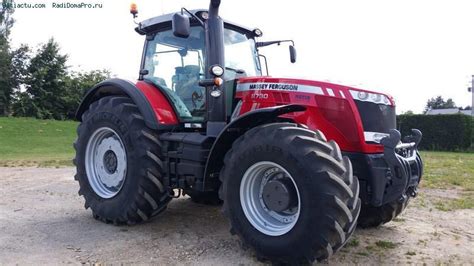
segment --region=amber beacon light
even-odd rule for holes
[[[130,12],[133,16],[135,19],[137,16],[138,12],[136,3],[131,3],[130,8]]]

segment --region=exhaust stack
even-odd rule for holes
[[[206,49],[207,53],[206,58],[206,66],[210,67],[216,65],[218,65],[225,68],[224,46],[224,41],[223,37],[224,33],[224,22],[219,16],[219,7],[222,0],[211,0],[208,15],[208,19],[205,24],[206,40]],[[217,136],[225,126],[227,118],[226,109],[226,97],[224,87],[225,86],[222,85],[218,86],[209,86],[206,88],[207,116],[208,121],[207,126],[207,135],[212,136]],[[213,74],[207,68],[206,73],[206,78],[211,79],[215,78]],[[212,94],[210,93],[215,90],[220,90],[222,93]],[[216,97],[215,95],[220,95]]]

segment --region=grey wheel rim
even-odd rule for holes
[[[262,233],[271,236],[279,236],[288,233],[296,224],[300,215],[301,203],[300,195],[295,181],[286,169],[278,164],[268,161],[261,161],[248,168],[244,174],[240,186],[240,200],[243,211],[247,219],[252,225],[256,229]],[[297,204],[284,211],[275,211],[270,209],[265,203],[263,199],[263,189],[271,180],[284,180],[293,185],[296,192]]]
[[[127,157],[125,147],[119,135],[113,130],[107,127],[103,127],[96,130],[91,136],[86,147],[85,160],[85,164],[86,172],[90,186],[97,195],[105,199],[114,197],[118,194],[123,186],[126,177],[127,167]]]

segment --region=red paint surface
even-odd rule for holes
[[[138,81],[136,84],[137,88],[145,95],[148,100],[154,111],[159,124],[166,125],[171,125],[178,124],[178,119],[173,109],[165,96],[154,86],[143,81]]]
[[[300,104],[307,107],[306,111],[287,114],[284,117],[290,118],[299,123],[307,125],[310,129],[317,130],[321,130],[326,136],[328,140],[333,140],[337,142],[342,150],[349,152],[380,153],[384,150],[383,146],[378,144],[367,144],[365,141],[361,118],[355,103],[349,91],[352,90],[371,92],[366,90],[324,82],[297,79],[262,77],[252,77],[250,78],[243,78],[239,80],[238,84],[251,83],[280,83],[306,85],[319,87],[323,90],[323,95],[311,93],[293,91],[271,90],[259,90],[241,91],[236,93],[236,97],[242,99],[242,105],[240,115],[255,109],[279,105],[292,104]],[[395,105],[391,96],[376,92],[379,94],[386,95],[390,100],[392,105]],[[258,98],[255,94],[266,94],[265,98]],[[326,89],[330,89],[334,92],[334,96],[331,96]],[[341,93],[346,97],[341,97]]]

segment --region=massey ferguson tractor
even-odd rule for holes
[[[260,52],[266,46],[286,41],[258,41],[263,32],[223,20],[219,15],[220,0],[211,0],[209,9],[190,11],[184,8],[180,12],[152,18],[139,23],[135,30],[146,38],[137,83],[113,78],[99,83],[86,94],[77,112],[78,128],[75,163],[77,170],[75,178],[80,184],[79,194],[85,197],[85,205],[97,220],[118,225],[144,222],[164,211],[171,199],[188,194],[193,201],[210,204],[223,203],[223,212],[230,222],[230,232],[237,235],[245,245],[253,248],[258,259],[278,263],[301,264],[326,259],[346,244],[357,224],[361,227],[374,227],[390,221],[402,212],[411,198],[416,196],[424,166],[417,149],[422,133],[415,129],[401,141],[400,133],[396,129],[395,101],[388,95],[336,84],[308,80],[270,77],[265,57]],[[289,45],[291,63],[296,61],[295,47]],[[132,5],[132,14],[136,16],[136,8]]]

